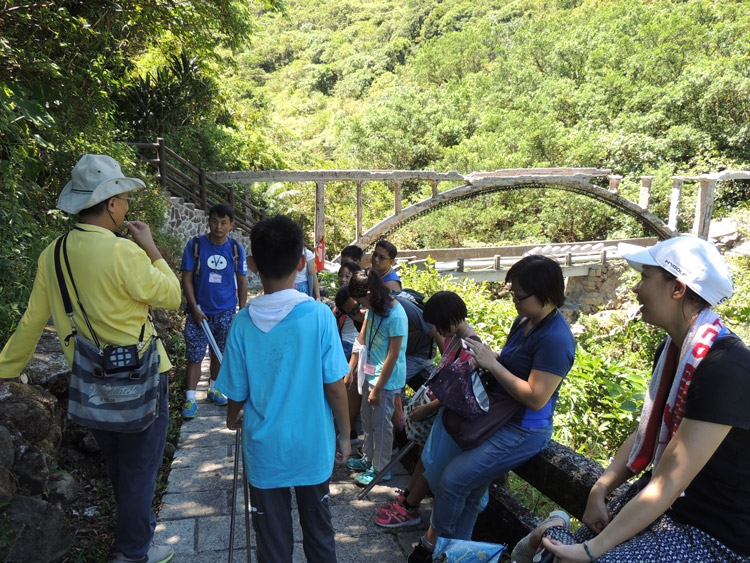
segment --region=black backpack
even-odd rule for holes
[[[424,333],[419,327],[414,325],[410,321],[406,350],[406,355],[413,355],[430,345],[430,358],[434,352],[434,341],[432,337]],[[391,292],[391,296],[402,304],[405,300],[416,306],[419,310],[421,315],[424,309],[424,302],[425,298],[424,294],[412,289],[404,288],[400,290]]]

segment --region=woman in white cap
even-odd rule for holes
[[[750,561],[750,350],[729,330],[711,308],[729,298],[732,292],[731,276],[718,250],[711,244],[695,237],[674,237],[647,249],[622,244],[619,251],[642,276],[634,290],[645,322],[665,329],[668,338],[657,351],[650,387],[646,396],[638,429],[626,440],[611,463],[591,489],[581,529],[573,536],[559,525],[545,530],[541,546],[554,555],[557,562],[705,562]],[[633,476],[644,473],[625,493],[608,505],[604,503],[607,496]]]

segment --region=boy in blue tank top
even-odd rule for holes
[[[339,338],[334,315],[326,305],[293,289],[295,274],[306,266],[302,251],[302,230],[286,216],[275,216],[258,223],[251,231],[251,256],[247,259],[250,269],[259,274],[264,292],[236,316],[230,330],[216,387],[228,397],[227,428],[242,428],[243,448],[253,510],[252,515],[260,561],[292,562],[293,540],[290,487],[294,486],[302,531],[304,551],[308,561],[331,562],[336,560],[333,528],[328,500],[330,478],[335,460],[340,463],[348,458],[350,451],[347,394],[343,379],[349,370]],[[337,453],[334,417],[339,431]]]
[[[376,245],[371,256],[371,266],[379,275],[384,284],[389,291],[400,291],[402,288],[400,278],[393,268],[396,262],[397,250],[396,246],[386,240],[379,240]]]

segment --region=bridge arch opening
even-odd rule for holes
[[[588,183],[568,183],[546,182],[542,180],[534,180],[507,184],[495,184],[483,185],[467,184],[442,192],[436,197],[427,198],[404,209],[400,213],[387,218],[371,228],[357,240],[356,244],[366,248],[411,222],[432,213],[441,208],[463,201],[480,197],[499,192],[537,190],[554,190],[577,194],[603,204],[638,221],[641,225],[662,239],[678,234],[655,215],[627,199],[613,192]]]

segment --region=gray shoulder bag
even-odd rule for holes
[[[80,300],[70,266],[66,249],[67,234],[58,239],[55,248],[55,268],[64,308],[71,325],[71,334],[64,340],[67,347],[72,336],[74,343],[74,355],[69,393],[68,416],[73,422],[92,429],[131,433],[143,431],[151,425],[158,415],[160,364],[156,331],[143,356],[139,358],[139,352],[143,346],[145,322],[141,330],[138,344],[123,346],[109,346],[102,348]],[[93,342],[77,332],[73,317],[73,308],[61,267],[61,253],[64,257],[68,274],[75,293],[78,305],[94,340]]]

